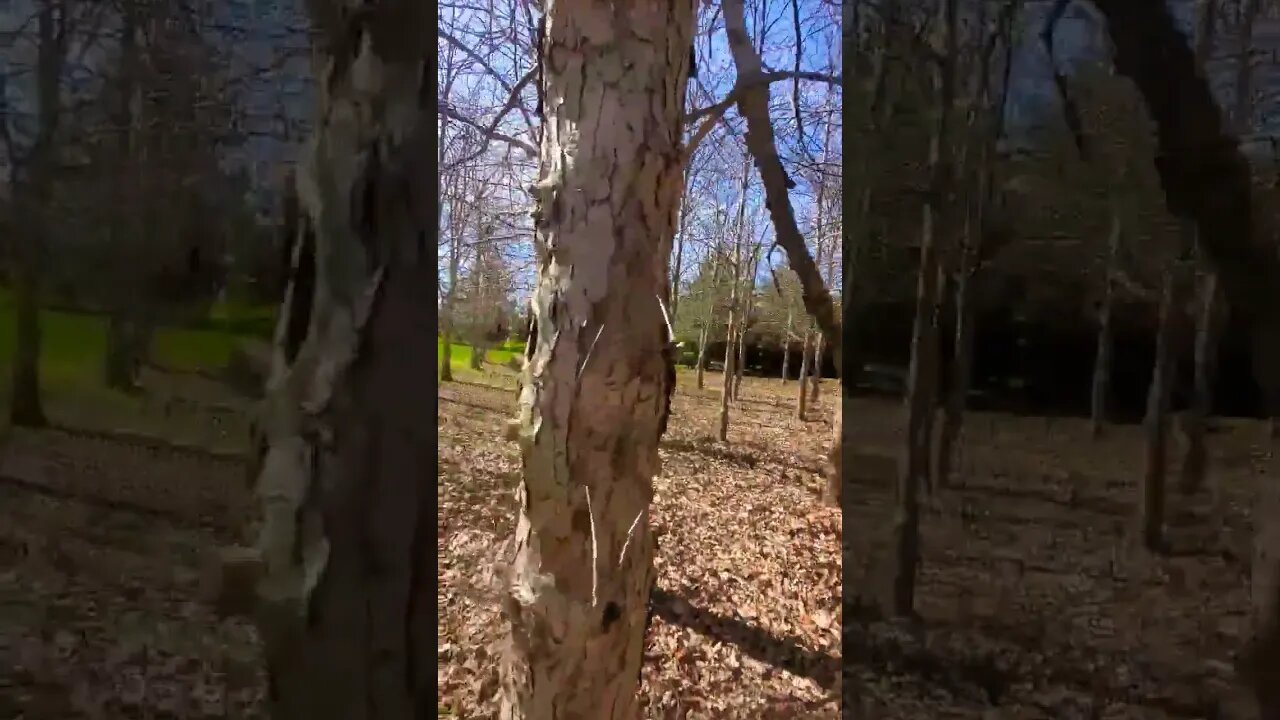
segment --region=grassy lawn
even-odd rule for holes
[[[80,426],[110,427],[132,425],[150,412],[148,404],[155,400],[110,390],[102,383],[107,333],[107,318],[101,314],[45,310],[40,315],[42,338],[41,359],[41,388],[47,411],[55,421]],[[182,371],[216,371],[225,366],[233,349],[243,336],[214,328],[223,327],[214,317],[209,329],[163,328],[153,337],[152,360],[166,368]],[[16,326],[12,303],[6,293],[0,292],[0,407],[7,406],[10,384],[11,362],[16,342]]]
[[[521,341],[506,342],[488,350],[485,355],[485,362],[496,365],[504,366],[513,358],[524,354],[525,343]],[[473,348],[467,345],[454,342],[450,344],[450,359],[455,375],[460,373],[464,374],[470,370],[470,362],[473,352]],[[437,367],[443,361],[444,353],[444,344],[442,340],[438,340]]]

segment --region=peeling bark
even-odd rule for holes
[[[432,232],[423,200],[433,195],[435,126],[422,89],[427,65],[426,7],[410,0],[390,1],[350,11],[338,0],[311,0],[310,9],[318,31],[316,57],[320,86],[316,129],[299,162],[297,189],[302,217],[294,243],[294,271],[276,329],[271,376],[257,427],[264,450],[255,487],[261,512],[256,549],[264,573],[257,587],[255,619],[265,647],[271,715],[280,720],[363,720],[425,717],[434,709],[434,619],[428,615],[433,550],[428,540],[434,509],[431,505],[433,387],[420,379],[422,365],[437,352],[430,320],[435,311],[433,258],[428,256],[425,239]],[[300,267],[314,266],[313,287],[306,289]]]
[[[662,300],[669,287],[669,261],[683,181],[682,124],[695,12],[691,0],[602,4],[577,0],[544,2],[542,85],[546,116],[541,140],[538,237],[542,251],[533,305],[538,335],[521,383],[519,440],[523,462],[519,517],[504,604],[512,642],[501,664],[501,718],[636,718],[648,594],[653,581],[654,540],[648,525],[653,477],[661,471],[657,444],[665,429],[674,382],[672,346]]]

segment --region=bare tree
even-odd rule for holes
[[[25,153],[20,155],[14,141],[9,117],[3,118],[4,139],[13,174],[15,227],[24,228],[22,236],[13,243],[12,281],[17,328],[12,377],[10,420],[16,425],[40,426],[47,422],[41,398],[39,361],[42,337],[39,319],[42,266],[51,221],[50,208],[60,156],[58,140],[64,118],[62,95],[63,75],[79,8],[76,0],[39,0],[35,20],[37,30],[35,75],[38,123],[36,132]]]
[[[902,616],[913,612],[916,572],[920,560],[918,491],[929,478],[928,464],[931,448],[937,369],[937,331],[939,224],[944,210],[942,199],[952,171],[947,153],[953,99],[956,20],[956,0],[939,0],[936,60],[933,64],[934,115],[929,150],[930,193],[923,210],[916,300],[906,398],[907,436],[900,463],[897,496],[898,504],[894,521],[895,569],[889,601],[892,612]]]
[[[503,718],[635,718],[654,548],[647,515],[674,382],[673,347],[663,301],[669,287],[668,264],[683,184],[682,123],[695,16],[694,3],[624,3],[616,16],[591,3],[567,0],[544,5],[540,88],[546,120],[542,127],[538,196],[539,284],[532,301],[536,332],[522,383],[519,438],[524,469],[519,494],[521,508],[504,606],[513,640],[501,665]]]
[[[1216,274],[1210,269],[1203,273],[1200,281],[1193,364],[1194,375],[1191,401],[1184,417],[1183,427],[1187,441],[1183,458],[1179,487],[1184,494],[1195,493],[1204,486],[1209,464],[1206,442],[1207,426],[1213,403],[1213,383],[1216,371],[1216,357],[1225,314]],[[1240,25],[1237,30],[1236,69],[1234,80],[1234,104],[1231,115],[1233,131],[1239,138],[1252,132],[1253,99],[1252,90],[1252,59],[1254,24],[1261,9],[1261,0],[1243,0],[1240,4]],[[1216,0],[1204,0],[1200,12],[1200,44],[1197,55],[1201,66],[1205,65],[1212,50],[1215,27]]]
[[[744,259],[743,253],[746,225],[746,206],[748,191],[750,187],[750,157],[744,154],[739,198],[732,232],[730,293],[727,320],[726,339],[718,436],[720,441],[727,441],[730,416],[730,409],[733,390],[733,382],[736,371],[735,343],[738,339],[738,323],[743,322],[737,313],[740,302]]]
[[[1179,315],[1186,302],[1185,259],[1177,258],[1170,262],[1164,272],[1159,303],[1154,367],[1148,391],[1146,415],[1144,422],[1146,434],[1146,460],[1143,479],[1142,501],[1139,505],[1140,523],[1144,545],[1152,552],[1161,552],[1165,549],[1163,529],[1165,520],[1168,419],[1171,393],[1177,371],[1177,360],[1175,352],[1175,334],[1180,323]]]

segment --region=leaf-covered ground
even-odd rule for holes
[[[747,378],[733,410],[728,444],[717,441],[720,374],[707,374],[705,391],[696,390],[692,374],[681,374],[668,431],[660,449],[664,471],[655,481],[653,523],[659,535],[654,618],[647,638],[642,691],[645,718],[839,718],[841,578],[839,512],[822,504],[821,458],[831,432],[831,399],[825,396],[804,422],[795,418],[795,383]],[[478,383],[452,383],[439,390],[439,702],[441,714],[483,718],[494,711],[497,653],[503,630],[494,559],[514,529],[519,462],[516,444],[503,440],[501,428],[514,411],[515,390]],[[494,385],[506,379],[493,372],[486,380]]]
[[[244,621],[215,618],[201,600],[201,569],[209,549],[238,535],[230,518],[243,513],[243,505],[232,489],[245,487],[241,465],[205,455],[168,451],[132,442],[55,431],[14,433],[6,442],[0,476],[0,717],[45,720],[164,718],[260,718],[261,658],[254,632]]]
[[[929,498],[923,517],[924,551],[915,624],[880,619],[872,607],[887,568],[894,454],[901,442],[901,404],[860,399],[845,408],[851,443],[844,541],[849,597],[841,605],[841,515],[821,503],[820,457],[830,430],[829,396],[804,423],[793,417],[795,383],[748,379],[736,406],[729,444],[714,441],[719,375],[702,392],[682,373],[655,493],[659,575],[643,676],[644,716],[651,718],[834,718],[842,690],[855,718],[1253,718],[1232,673],[1233,657],[1247,638],[1252,492],[1261,470],[1264,429],[1255,423],[1219,421],[1211,442],[1213,482],[1224,488],[1226,521],[1218,533],[1208,496],[1169,495],[1170,555],[1150,558],[1131,541],[1143,454],[1139,428],[1123,426],[1092,442],[1082,421],[971,414],[958,470],[959,486]],[[0,442],[0,719],[261,718],[260,648],[247,623],[214,617],[201,602],[200,570],[208,550],[236,539],[249,502],[243,466],[230,454],[242,432],[244,410],[209,386],[183,382],[141,402],[134,433],[205,447],[185,449],[131,435],[59,430],[6,432]],[[509,372],[498,367],[440,389],[439,671],[441,715],[483,719],[493,712],[498,642],[502,633],[494,559],[512,530],[519,458],[500,431],[516,400]],[[102,430],[111,417],[87,423]]]
[[[901,437],[901,414],[894,403],[858,401],[845,410],[854,452],[844,468],[853,476],[846,518],[850,607],[846,610],[847,693],[856,698],[853,716],[871,718],[1253,718],[1234,675],[1232,661],[1247,639],[1252,484],[1260,470],[1265,429],[1258,423],[1222,420],[1211,437],[1212,481],[1224,488],[1226,522],[1220,534],[1212,518],[1214,504],[1206,494],[1183,497],[1175,489],[1180,443],[1171,446],[1167,556],[1150,556],[1133,541],[1144,448],[1139,427],[1115,427],[1103,440],[1089,440],[1085,421],[971,414],[957,488],[937,493],[923,513],[923,557],[917,597],[918,624],[883,621],[874,609],[890,563],[886,549],[892,515],[892,463],[886,461]]]

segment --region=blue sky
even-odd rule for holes
[[[699,4],[702,30],[696,42],[698,62],[698,80],[710,95],[708,100],[693,83],[689,105],[691,111],[725,98],[736,74],[727,46],[718,4]],[[717,205],[734,209],[738,195],[741,160],[741,138],[722,143],[708,137],[693,164],[712,162],[721,166],[723,182],[698,187],[687,234],[696,239],[712,234],[708,224]],[[831,60],[838,67],[838,26],[815,16],[829,6],[817,0],[800,0],[800,9],[804,26],[802,70],[827,71]],[[767,4],[764,26],[768,29],[764,50],[765,65],[772,70],[793,69],[795,33],[790,1],[773,0]],[[793,150],[788,126],[792,123],[791,83],[776,83],[771,89],[780,144],[785,154]],[[463,110],[465,92],[488,89],[482,113],[499,104],[506,93],[490,78],[475,76],[459,81],[453,100]],[[762,212],[758,175],[753,169],[748,201],[748,218],[756,223],[753,235],[771,241],[772,225]],[[807,229],[812,210],[812,192],[802,176],[794,178],[801,184],[791,195],[803,229]],[[823,126],[811,120],[805,126],[806,145],[814,159],[821,157]],[[806,104],[816,106],[818,98],[829,89],[826,85],[805,81],[800,84]],[[684,264],[686,280],[693,279],[688,268],[694,267],[702,249],[695,243],[686,247]],[[830,136],[834,151],[830,162],[839,165],[839,114]],[[491,59],[492,66],[509,75],[514,58],[504,57]],[[747,22],[753,37],[758,37],[755,6],[749,2]],[[506,130],[513,133],[524,129],[524,123],[514,112],[508,119]],[[481,23],[485,17],[464,11],[457,16],[461,22]],[[725,119],[741,133],[743,124],[731,108]],[[762,268],[759,277],[762,282],[769,278],[768,268]],[[705,32],[714,12],[715,30]],[[448,267],[441,247],[441,271]],[[725,132],[723,125],[712,134],[718,137]],[[446,51],[445,40],[441,40],[442,61]],[[782,254],[777,254],[774,261],[783,263]],[[524,68],[529,60],[518,58]],[[498,151],[500,142],[491,146]],[[532,87],[527,96],[532,101]],[[838,93],[833,102],[839,105]]]

